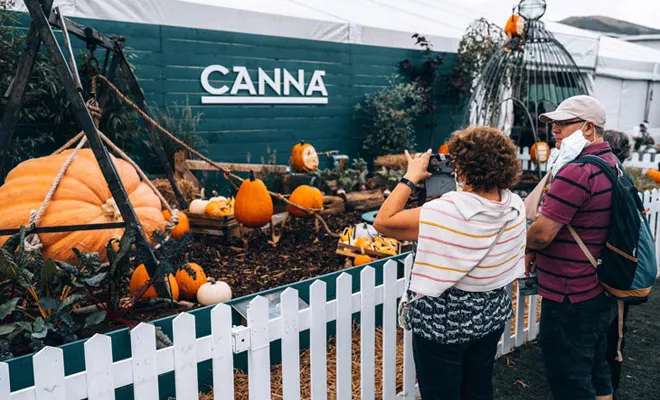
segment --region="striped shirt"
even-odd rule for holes
[[[503,190],[500,202],[488,200],[480,196],[466,192],[450,192],[437,199],[423,205],[420,214],[419,237],[411,279],[410,290],[419,294],[437,297],[449,288],[454,287],[467,292],[484,292],[503,287],[521,275],[524,270],[524,252],[526,236],[526,230],[524,206],[520,197],[507,190]],[[493,243],[502,227],[504,230],[497,243]]]
[[[606,175],[596,166],[589,164],[567,164],[554,178],[542,208],[542,215],[560,223],[572,225],[577,233],[597,260],[605,246],[607,230],[609,226],[612,203],[612,184]],[[571,303],[583,302],[595,297],[602,292],[595,269],[573,238],[567,228],[563,226],[552,243],[546,248],[538,252],[536,261],[538,274],[539,294],[545,298],[557,302],[562,302],[567,295]],[[588,145],[580,155],[598,155],[614,168],[618,163],[607,142]]]

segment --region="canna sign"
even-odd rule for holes
[[[200,97],[202,104],[328,104],[328,93],[323,78],[326,72],[322,70],[315,70],[311,75],[303,69],[296,70],[295,75],[286,69],[276,68],[270,74],[258,67],[257,77],[250,76],[247,68],[242,66],[233,66],[231,70],[221,65],[210,65],[203,70],[200,79],[203,88],[209,95]],[[234,81],[231,87],[227,85],[215,86],[210,82],[210,78],[213,73],[218,73],[224,76],[233,76]]]

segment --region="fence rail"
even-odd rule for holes
[[[624,166],[627,166],[645,169],[658,169],[660,161],[660,153],[652,153],[644,152],[646,153],[633,152],[630,157],[624,162]],[[536,165],[531,160],[529,148],[525,147],[523,148],[519,148],[518,157],[521,161],[523,171],[529,171],[536,170]],[[541,171],[545,172],[547,169],[547,164],[541,164]]]

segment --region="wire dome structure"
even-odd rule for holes
[[[484,68],[470,98],[465,125],[483,125],[495,127],[506,133],[521,147],[527,147],[539,141],[554,142],[549,127],[538,121],[538,116],[543,113],[554,110],[560,102],[569,97],[581,94],[588,94],[589,88],[571,55],[546,27],[540,19],[545,13],[547,3],[543,0],[522,0],[518,5],[518,13],[524,23],[520,37],[514,34],[504,46],[495,52]],[[506,33],[511,22],[516,23],[518,17],[513,15],[507,23]]]

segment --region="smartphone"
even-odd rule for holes
[[[525,277],[517,279],[519,293],[521,297],[530,296],[538,294],[538,282],[536,273],[532,273],[529,277]]]
[[[423,198],[422,203],[441,197],[445,193],[456,190],[456,182],[453,175],[453,169],[451,166],[451,160],[449,155],[439,154],[433,154],[430,159],[427,171],[433,175],[424,181],[424,190],[422,194]]]

